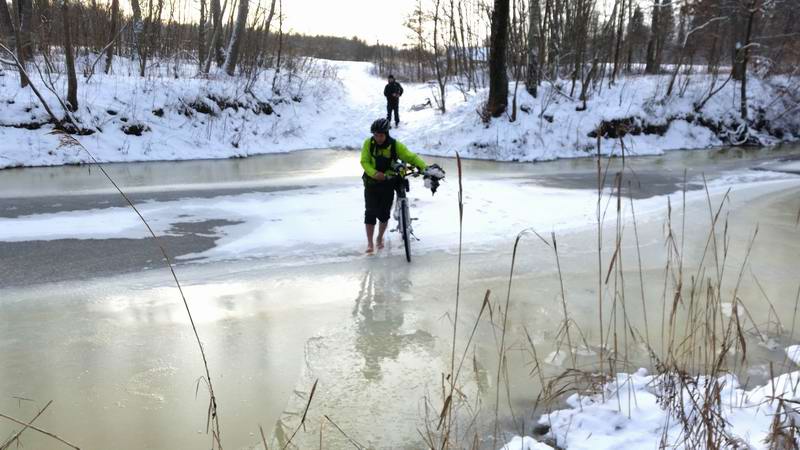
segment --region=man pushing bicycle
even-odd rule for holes
[[[444,173],[439,166],[434,164],[429,166],[417,155],[409,150],[403,143],[389,136],[390,121],[382,118],[374,121],[371,126],[372,137],[366,139],[363,144],[361,156],[361,165],[364,170],[363,174],[365,207],[364,221],[368,243],[366,253],[370,254],[375,252],[375,241],[373,240],[376,222],[380,221],[377,239],[377,248],[381,250],[384,246],[384,234],[387,227],[395,191],[399,187],[396,182],[398,174],[393,168],[398,160],[410,164],[425,174],[426,180],[430,180],[432,190],[434,193],[439,180],[444,177]]]

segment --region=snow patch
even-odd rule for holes
[[[662,407],[664,396],[670,395],[669,375],[649,375],[644,368],[632,374],[620,374],[604,386],[604,394],[582,395],[574,394],[567,399],[568,409],[558,410],[542,416],[538,423],[551,426],[548,436],[561,448],[595,450],[629,448],[658,448],[664,438],[668,447],[684,448],[684,430],[679,420]],[[784,412],[780,399],[795,403],[800,397],[800,370],[776,377],[762,386],[747,390],[741,388],[735,375],[725,375],[715,379],[695,376],[693,384],[683,385],[683,400],[688,416],[698,407],[695,403],[708,383],[715,383],[719,389],[719,405],[714,407],[724,422],[727,434],[754,449],[765,449],[769,447],[765,440],[769,434],[775,416]],[[800,346],[796,345],[785,349],[791,358],[800,357]]]
[[[77,138],[100,161],[111,162],[244,157],[250,155],[316,148],[359,148],[373,119],[385,116],[385,101],[382,92],[385,80],[372,75],[372,63],[307,59],[307,73],[285,79],[272,91],[272,72],[266,70],[249,90],[241,78],[192,76],[193,67],[184,67],[178,79],[170,72],[143,78],[130,74],[130,62],[119,58],[115,75],[96,74],[88,81],[81,79],[79,89],[79,110],[74,113],[81,126],[93,134]],[[520,88],[517,103],[524,106],[513,123],[506,116],[484,124],[477,113],[487,97],[487,89],[463,93],[453,85],[447,88],[447,112],[414,106],[430,103],[431,89],[427,83],[404,83],[405,92],[400,103],[401,126],[391,132],[414,151],[426,155],[453,156],[457,152],[467,158],[528,161],[587,156],[596,152],[596,139],[591,135],[603,122],[632,120],[645,128],[627,133],[623,140],[625,153],[635,155],[659,154],[667,150],[704,148],[723,145],[724,129],[735,129],[739,124],[735,84],[730,84],[709,101],[699,115],[694,110],[694,103],[706,94],[711,77],[695,74],[685,93],[662,99],[666,77],[631,75],[591,93],[586,111],[575,111],[579,101],[568,96],[569,83],[562,80],[541,85],[537,99]],[[85,163],[92,158],[78,147],[59,147],[59,137],[49,134],[54,127],[30,89],[20,89],[13,77],[0,78],[0,168]],[[789,81],[776,77],[767,81],[753,77],[749,82],[751,117],[776,118],[772,128],[780,129],[781,140],[797,140],[793,130],[800,130],[800,116],[777,114],[785,109],[774,91]],[[618,138],[608,136],[601,145],[603,154],[619,154],[624,150]],[[765,130],[749,129],[749,135],[765,145],[780,142]],[[44,94],[51,105],[58,104],[54,96],[45,90]]]

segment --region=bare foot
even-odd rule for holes
[[[365,253],[368,254],[372,254],[374,253],[374,249],[373,245],[369,245],[366,250]]]
[[[377,242],[377,247],[379,250],[384,248],[384,243],[383,239],[378,239]]]

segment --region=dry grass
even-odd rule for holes
[[[520,434],[529,434],[541,410],[561,407],[563,399],[570,394],[615,396],[620,411],[630,414],[633,405],[621,405],[619,391],[634,388],[622,385],[606,390],[618,372],[631,372],[644,365],[655,375],[652,388],[673,423],[665,424],[661,447],[710,448],[744,448],[744,443],[730,433],[721,411],[726,375],[745,372],[749,366],[748,351],[753,344],[770,345],[772,338],[793,337],[800,293],[798,288],[790,330],[786,329],[774,303],[749,264],[759,232],[757,225],[744,245],[733,244],[729,217],[730,190],[714,200],[704,179],[708,227],[699,247],[689,243],[699,240],[694,230],[691,242],[687,237],[687,222],[695,224],[703,218],[688,216],[686,195],[687,175],[684,171],[682,201],[677,211],[669,200],[664,228],[664,260],[661,274],[660,313],[655,315],[653,293],[646,287],[639,227],[632,197],[628,206],[623,197],[623,186],[630,188],[638,176],[625,160],[625,146],[622,142],[621,167],[611,174],[612,158],[602,158],[599,139],[596,160],[597,190],[596,223],[597,242],[597,342],[587,338],[580,325],[570,316],[569,283],[564,279],[557,237],[553,233],[548,240],[532,229],[522,231],[514,242],[504,304],[492,304],[488,291],[466,345],[472,345],[476,328],[487,326],[498,341],[490,428],[479,428],[480,404],[474,399],[469,408],[458,405],[469,401],[452,394],[458,390],[458,376],[443,375],[450,389],[444,394],[440,418],[448,419],[437,440],[424,439],[430,449],[463,448],[500,448],[503,444],[504,419],[500,413],[503,394],[509,402],[505,409]],[[557,277],[562,320],[555,326],[555,351],[568,353],[567,367],[556,373],[549,369],[527,327],[523,325],[528,372],[531,383],[542,388],[531,397],[534,412],[527,421],[518,419],[511,401],[509,369],[510,332],[509,316],[516,307],[512,297],[521,241],[529,235],[554,254],[553,271]],[[772,448],[797,448],[800,405],[783,397],[775,399],[780,405],[773,420],[767,444]],[[767,314],[766,323],[759,323],[746,305],[760,302]],[[741,292],[745,277],[761,296],[744,301]],[[594,364],[576,356],[579,349],[594,350],[598,356]],[[641,320],[634,322],[630,315],[632,305],[641,309]],[[635,252],[631,269],[625,266],[631,247]],[[667,428],[679,427],[678,439],[666,433]],[[734,247],[741,254],[735,264],[731,257]],[[613,229],[613,240],[603,235],[607,229]],[[489,438],[478,439],[489,430],[493,430]],[[630,286],[639,283],[631,298]],[[463,424],[457,434],[454,423]],[[459,171],[459,190],[464,189]],[[635,282],[625,280],[633,273]],[[461,352],[462,363],[468,348]],[[653,331],[654,314],[658,321]],[[611,248],[602,247],[611,240]]]

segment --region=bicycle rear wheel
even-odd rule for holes
[[[411,263],[411,242],[410,227],[411,219],[410,215],[407,201],[402,201],[400,211],[400,217],[401,231],[404,244],[405,253],[407,261]]]

